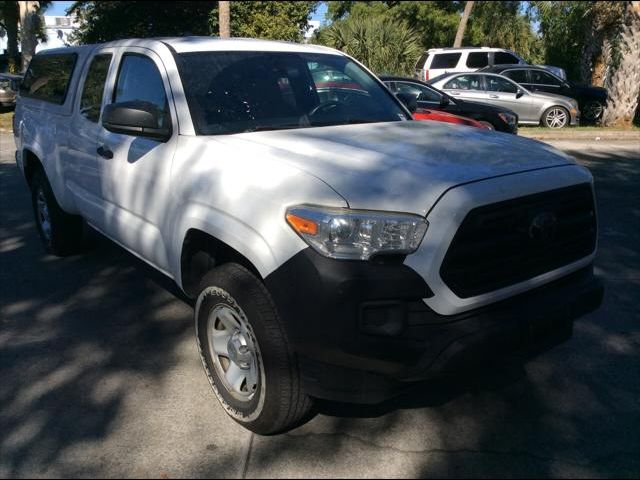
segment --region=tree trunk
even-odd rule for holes
[[[7,3],[3,6],[4,22],[6,27],[7,39],[7,50],[9,67],[10,73],[18,73],[20,69],[19,65],[16,62],[19,55],[18,46],[18,21],[19,17],[18,10],[18,6],[17,2],[4,2]]]
[[[230,38],[230,1],[218,1],[219,25],[219,36],[222,38]]]
[[[35,53],[37,42],[36,34],[37,10],[40,2],[35,1],[19,1],[21,34],[22,71],[26,71],[31,59]]]
[[[625,24],[621,37],[621,50],[622,58],[619,66],[611,78],[608,101],[603,116],[603,125],[610,126],[631,127],[638,104],[640,89],[640,64],[638,60],[640,53],[640,1],[628,2],[625,17]]]
[[[474,1],[466,1],[465,8],[461,19],[459,25],[456,35],[453,47],[456,48],[461,46],[470,14],[473,7]]]

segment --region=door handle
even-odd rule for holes
[[[113,152],[107,147],[103,145],[102,145],[97,148],[97,154],[106,159],[112,159],[113,157]]]
[[[496,99],[501,98],[497,95],[491,94],[493,95],[489,95],[490,98]]]

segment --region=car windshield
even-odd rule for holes
[[[410,119],[387,91],[368,73],[347,57],[328,54],[235,51],[231,52],[201,52],[177,54],[177,63],[196,132],[201,135],[208,135],[361,123],[400,121]]]

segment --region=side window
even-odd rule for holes
[[[429,54],[426,52],[422,54],[422,55],[417,62],[415,66],[416,71],[417,70],[421,70],[424,66],[427,60]]]
[[[524,84],[529,83],[528,79],[527,70],[510,70],[502,73],[502,75],[509,78],[515,82],[520,84]]]
[[[505,79],[495,76],[487,76],[486,81],[486,89],[487,91],[507,93],[517,93],[518,89],[516,85],[509,81]]]
[[[161,75],[155,63],[151,58],[138,54],[125,54],[122,59],[114,93],[114,103],[133,101],[149,103],[159,110],[164,121],[168,122],[168,104],[165,90]],[[165,125],[158,125],[161,127]]]
[[[505,52],[494,52],[494,64],[498,65],[503,64],[519,64],[520,60],[515,56],[509,53]]]
[[[488,52],[470,52],[467,57],[466,66],[469,68],[481,68],[485,67],[489,64],[488,57]]]
[[[481,76],[476,75],[461,75],[454,78],[448,82],[444,85],[444,89],[469,90],[482,90]]]
[[[544,85],[561,86],[561,82],[549,73],[537,70],[532,70],[531,72],[532,80],[531,84]]]
[[[398,93],[408,93],[412,94],[416,96],[418,101],[426,102],[439,103],[441,100],[441,95],[434,91],[428,88],[418,84],[406,82],[397,82],[397,89],[396,89]]]
[[[65,101],[67,94],[69,84],[77,59],[77,54],[43,54],[34,56],[25,75],[20,88],[20,93],[22,96],[34,98],[53,103],[62,105]]]
[[[454,68],[456,67],[461,56],[461,53],[445,53],[443,54],[436,54],[432,60],[431,65],[428,67],[431,69],[441,69]]]
[[[88,70],[80,102],[80,113],[89,120],[93,122],[97,122],[99,118],[103,97],[106,80],[112,58],[112,54],[99,54],[94,57]]]

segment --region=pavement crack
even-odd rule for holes
[[[246,445],[245,450],[243,453],[241,467],[240,478],[245,479],[247,476],[250,461],[250,457],[254,439],[255,434],[252,432],[250,432],[249,439]]]
[[[538,461],[555,462],[578,467],[587,467],[592,466],[594,462],[582,462],[566,459],[541,455],[525,451],[476,449],[468,448],[453,449],[445,448],[409,449],[404,449],[388,445],[382,445],[370,440],[355,435],[339,432],[334,433],[312,433],[299,435],[297,434],[288,434],[287,436],[298,439],[302,438],[321,437],[344,437],[381,450],[392,451],[397,453],[410,454],[469,454],[499,456],[503,456],[524,457],[533,459]]]

